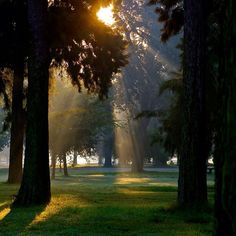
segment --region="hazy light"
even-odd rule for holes
[[[113,13],[113,6],[112,4],[107,7],[101,7],[99,11],[98,10],[97,15],[98,19],[104,23],[109,26],[113,25],[115,22],[114,16]]]

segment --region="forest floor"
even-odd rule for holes
[[[52,180],[52,201],[48,206],[10,209],[10,204],[19,186],[15,185],[9,185],[3,182],[7,173],[7,169],[0,169],[0,212],[0,236],[14,236],[18,235],[43,236],[59,235],[66,236],[108,236],[112,235],[137,236],[196,236],[211,235],[213,224],[212,210],[213,202],[213,174],[208,175],[210,206],[206,208],[193,210],[188,210],[178,209],[175,204],[177,193],[177,177],[178,173],[176,171],[146,172],[139,174],[133,174],[129,172],[99,171],[99,169],[92,171],[73,169],[69,170],[70,176],[65,178],[61,173],[57,172],[56,180]]]

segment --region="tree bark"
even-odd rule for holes
[[[12,116],[11,134],[10,147],[10,153],[9,170],[8,183],[12,184],[19,183],[20,183],[22,176],[22,168],[23,148],[24,138],[25,122],[24,111],[22,107],[23,97],[22,98],[23,84],[23,73],[22,73],[16,69],[15,70],[14,75],[13,89],[13,93]]]
[[[24,143],[25,121],[25,113],[23,107],[23,92],[24,70],[24,62],[23,62],[16,66],[15,65],[14,76],[13,84],[12,101],[12,111],[11,130],[10,149],[9,168],[8,183],[13,184],[20,183],[22,178],[22,170],[23,148]]]
[[[73,155],[74,153],[73,159],[73,163],[72,167],[76,167],[78,163],[77,162],[77,155],[78,155],[77,151],[74,150],[74,151]]]
[[[15,200],[14,205],[26,206],[25,205],[45,204],[49,202],[51,197],[50,188],[49,154],[48,149],[48,95],[49,65],[49,52],[47,36],[47,8],[48,4],[47,0],[28,0],[28,19],[30,35],[30,50],[28,68],[28,86],[27,109],[26,149],[23,177],[19,192]]]
[[[23,106],[24,93],[23,89],[24,77],[24,51],[26,43],[25,42],[25,27],[26,23],[25,14],[25,7],[23,2],[19,1],[15,4],[16,20],[16,39],[17,43],[15,45],[14,71],[13,85],[12,94],[12,107],[11,114],[12,112],[11,127],[10,152],[9,163],[9,168],[8,183],[13,184],[20,183],[22,178],[22,160],[24,139],[25,127],[25,112]]]
[[[63,154],[62,158],[63,162],[63,164],[64,176],[67,176],[65,177],[69,176],[68,171],[67,165],[66,154]]]
[[[59,155],[59,171],[62,172],[62,159]]]
[[[130,123],[130,134],[132,145],[133,150],[133,154],[131,170],[134,173],[139,173],[143,172],[144,162],[144,151],[142,139],[141,134],[141,130],[140,132],[141,126],[139,121],[133,121],[131,122]]]
[[[51,160],[52,166],[51,172],[52,171],[51,175],[51,179],[55,179],[55,175],[56,165],[56,159],[57,159],[55,154],[52,152]]]
[[[215,205],[216,225],[215,235],[219,236],[223,235],[232,236],[236,235],[236,161],[235,157],[236,153],[236,90],[236,51],[235,47],[236,31],[236,2],[232,0],[225,0],[227,1],[222,1],[224,14],[223,15],[220,22],[221,28],[222,45],[220,45],[221,51],[220,55],[219,78],[219,83],[221,84],[219,96],[221,100],[219,109],[220,111],[218,129],[216,142],[215,159],[216,176],[215,180],[216,184]]]
[[[185,22],[184,29],[184,76],[183,80],[184,88],[183,116],[182,145],[180,156],[179,171],[178,201],[180,205],[200,205],[207,202],[206,166],[208,146],[206,138],[207,137],[205,97],[206,69],[206,42],[207,6],[205,0],[184,0],[184,18]]]
[[[109,135],[108,135],[104,138],[103,145],[103,152],[105,159],[104,167],[110,168],[111,166],[112,168],[112,158],[114,142],[113,134]]]

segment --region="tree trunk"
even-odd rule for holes
[[[77,151],[74,150],[73,162],[72,167],[76,167],[78,163],[77,162],[77,155],[78,155]]]
[[[68,173],[67,162],[66,158],[66,154],[63,154],[62,158],[63,162],[63,164],[64,176],[67,176],[65,177],[69,176]]]
[[[133,121],[130,125],[130,132],[132,145],[133,151],[133,155],[132,162],[131,171],[135,173],[139,173],[143,172],[144,162],[144,153],[143,144],[140,131],[141,127],[140,122],[138,121]]]
[[[59,171],[61,174],[62,170],[62,159],[59,155]]]
[[[105,159],[104,167],[110,168],[111,166],[112,168],[112,160],[113,148],[114,142],[113,135],[107,135],[107,137],[105,137],[103,145],[104,145],[103,150],[104,155]]]
[[[56,159],[57,159],[56,155],[52,152],[51,160],[52,166],[51,172],[52,171],[51,175],[51,179],[55,179],[55,175],[56,165]]]
[[[206,25],[207,19],[206,0],[185,0],[184,3],[185,14],[184,37],[184,76],[183,80],[184,86],[183,117],[182,146],[180,155],[179,170],[179,178],[178,199],[179,205],[200,205],[207,202],[206,164],[207,161],[208,151],[206,124],[205,89],[206,78],[205,74],[206,68]]]
[[[215,235],[219,236],[223,235],[232,236],[236,235],[236,161],[235,157],[236,153],[236,90],[236,51],[235,47],[236,31],[236,2],[232,0],[226,0],[223,8],[225,12],[221,20],[222,27],[221,34],[223,41],[221,47],[219,74],[219,81],[221,84],[221,89],[223,92],[221,96],[221,107],[219,107],[221,114],[219,117],[219,123],[217,135],[217,140],[215,153],[216,181],[215,209],[216,219]]]
[[[27,110],[26,146],[23,178],[19,192],[15,200],[14,205],[18,205],[22,206],[24,205],[45,204],[49,202],[51,197],[50,188],[49,154],[48,149],[48,94],[49,64],[49,52],[47,36],[47,12],[48,0],[28,0],[28,19],[30,35],[30,51],[28,69],[28,87]]]
[[[24,142],[25,122],[25,113],[23,107],[23,92],[24,70],[24,62],[22,61],[19,65],[15,66],[14,75],[13,85],[12,100],[12,111],[11,130],[10,149],[9,168],[8,183],[13,184],[20,183],[22,178],[22,169],[23,147]]]
[[[26,43],[25,44],[26,19],[25,15],[26,15],[24,3],[21,1],[17,1],[14,9],[16,13],[16,37],[17,43],[15,44],[14,73],[13,83],[12,98],[12,106],[11,113],[12,111],[11,128],[10,151],[9,164],[9,168],[8,183],[13,184],[21,182],[22,176],[22,160],[24,139],[25,127],[25,112],[23,108],[24,90],[23,92],[24,74],[24,51]]]

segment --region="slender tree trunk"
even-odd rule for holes
[[[184,84],[184,100],[183,125],[182,148],[180,155],[179,170],[179,177],[178,200],[180,205],[200,205],[207,202],[206,164],[208,152],[208,149],[206,127],[205,87],[206,79],[206,43],[207,5],[205,0],[184,0],[185,17],[184,34],[184,76],[183,80]]]
[[[76,167],[78,163],[77,162],[77,155],[78,155],[77,151],[74,150],[73,163],[72,167]]]
[[[51,160],[52,166],[51,172],[52,171],[51,175],[51,179],[55,179],[55,175],[56,165],[56,159],[57,159],[55,154],[52,152]]]
[[[22,176],[22,162],[23,148],[25,128],[25,113],[23,107],[23,103],[24,93],[23,89],[24,77],[24,51],[26,43],[25,37],[26,27],[26,11],[23,1],[17,1],[14,5],[14,10],[16,14],[16,38],[17,42],[15,46],[14,71],[13,85],[12,96],[12,106],[11,113],[12,111],[11,128],[10,151],[9,164],[9,168],[8,183],[13,184],[21,182]]]
[[[141,127],[140,122],[136,121],[132,121],[135,122],[131,124],[131,130],[130,128],[131,134],[131,138],[133,150],[134,155],[132,161],[131,171],[135,173],[139,173],[143,172],[144,162],[144,152],[142,140],[140,130]]]
[[[48,149],[48,94],[49,64],[49,52],[47,36],[47,12],[48,0],[28,0],[28,19],[30,35],[30,51],[28,69],[29,76],[28,77],[27,117],[26,144],[25,159],[23,177],[20,189],[15,201],[14,204],[22,206],[23,205],[44,204],[49,202],[51,197],[50,188],[49,154]]]
[[[62,172],[62,159],[59,155],[59,171]]]
[[[68,173],[67,162],[66,158],[66,154],[63,154],[62,158],[63,162],[63,164],[64,176],[69,176]]]
[[[112,135],[108,135],[108,137],[105,137],[105,139],[103,145],[104,145],[103,150],[104,155],[105,159],[104,167],[108,167],[108,168],[112,167],[112,158],[113,150],[114,140]]]
[[[223,91],[221,95],[221,107],[219,107],[222,112],[219,117],[219,123],[217,135],[215,155],[216,179],[215,211],[216,215],[216,228],[215,235],[219,236],[223,235],[232,236],[236,236],[236,158],[235,160],[236,152],[236,89],[236,50],[235,46],[236,32],[236,2],[232,0],[222,1],[224,14],[220,23],[222,26],[221,35],[223,39],[221,54],[220,53],[219,81],[222,85],[220,89]]]
[[[9,168],[8,183],[13,184],[21,182],[22,176],[22,169],[23,147],[24,142],[25,122],[25,113],[23,107],[23,91],[24,71],[24,61],[15,66],[14,75],[13,85],[12,100],[12,113],[11,130],[10,149]]]

